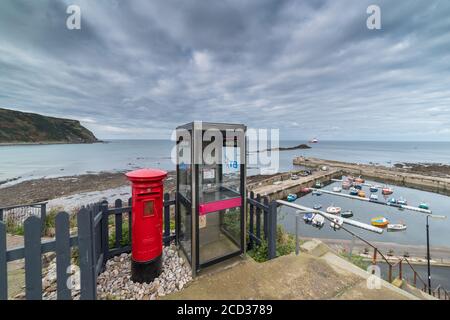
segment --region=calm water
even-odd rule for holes
[[[367,240],[372,241],[380,241],[397,243],[401,244],[426,245],[426,216],[421,213],[405,210],[402,211],[396,208],[332,195],[324,194],[320,196],[314,195],[310,193],[296,200],[296,203],[312,208],[316,204],[322,204],[322,211],[331,205],[340,207],[344,210],[352,210],[354,214],[353,219],[369,224],[372,218],[380,215],[385,217],[392,223],[398,223],[402,222],[407,224],[407,230],[402,232],[385,232],[381,235],[348,226],[348,229],[353,231]],[[422,202],[428,203],[434,214],[444,215],[449,216],[450,206],[450,197],[433,193],[402,187],[394,186],[394,192],[393,197],[398,198],[403,197],[408,201],[408,205],[417,206]],[[445,220],[430,220],[431,241],[431,245],[450,247],[450,217]],[[334,231],[327,224],[320,230],[308,225],[304,224],[302,219],[299,230],[300,236],[310,237],[336,239],[351,239],[347,232],[343,231]],[[281,207],[279,217],[280,222],[288,232],[295,233],[295,210],[288,207]],[[340,186],[342,183],[336,182],[325,187],[326,190],[331,190],[335,186]],[[362,187],[368,196],[370,194],[369,187]],[[379,200],[383,200],[383,196],[380,189],[378,193]],[[368,181],[366,182],[376,184],[375,182]],[[349,191],[342,190],[343,194]]]
[[[168,170],[174,169],[174,165],[170,159],[172,148],[175,142],[167,140],[114,140],[104,144],[16,146],[0,147],[0,181],[20,177],[24,179],[73,175],[91,172],[123,170],[128,170],[141,167],[157,167]],[[450,163],[450,142],[372,142],[350,141],[323,141],[313,145],[312,149],[280,152],[280,171],[286,171],[292,169],[292,160],[294,156],[309,156],[346,161],[366,163],[373,162],[387,165],[391,163],[407,161],[414,162],[433,162]],[[281,141],[280,146],[292,146],[305,141]],[[249,174],[254,174],[259,172],[252,170]]]

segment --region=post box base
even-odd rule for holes
[[[131,278],[133,282],[144,283],[149,283],[153,281],[157,277],[161,274],[162,270],[162,255],[161,255],[151,260],[146,262],[137,262],[132,259],[131,268]]]

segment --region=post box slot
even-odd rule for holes
[[[136,195],[139,197],[148,196],[152,195],[156,195],[159,193],[155,192],[148,192],[146,193],[141,193]]]

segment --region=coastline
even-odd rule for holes
[[[29,146],[50,145],[57,145],[72,144],[70,145],[77,144],[88,144],[105,143],[109,143],[108,141],[98,140],[99,141],[85,142],[78,142],[58,141],[52,141],[32,142],[7,142],[9,143],[4,142],[0,142],[0,147],[17,146]]]

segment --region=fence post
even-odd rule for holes
[[[269,233],[268,242],[268,250],[269,260],[275,258],[276,256],[276,250],[277,228],[277,205],[276,201],[272,201],[269,206],[269,214],[268,212],[269,220],[269,224],[268,228]]]
[[[128,213],[128,231],[129,229],[128,236],[129,243],[131,246],[132,240],[132,199],[131,196],[128,200],[128,206],[130,207],[130,211]]]
[[[7,277],[7,267],[6,254],[7,250],[6,235],[6,227],[4,223],[0,220],[0,300],[7,300],[8,296]]]
[[[77,217],[78,225],[78,236],[79,256],[80,278],[81,289],[80,296],[81,300],[96,300],[96,262],[94,258],[93,248],[92,219],[92,208],[88,209],[84,207],[79,212]]]
[[[269,220],[271,219],[267,216],[269,215],[269,211],[267,210],[262,211],[264,212],[263,223],[264,239],[267,240],[268,236]],[[266,197],[264,197],[263,202],[263,203],[267,208],[269,205],[269,199]]]
[[[392,266],[389,262],[388,265],[388,271],[389,269],[388,273],[388,277],[389,283],[392,283]]]
[[[0,222],[4,221],[3,220],[3,216],[4,215],[3,211],[4,213],[3,209],[0,209]]]
[[[374,248],[373,258],[372,265],[376,265],[377,261],[377,250],[378,249]]]
[[[123,236],[122,233],[122,224],[123,220],[122,217],[122,213],[118,214],[119,213],[115,212],[115,247],[120,249]],[[121,199],[117,199],[115,202],[115,208],[122,208],[122,201]],[[130,232],[132,231],[130,230],[129,230]]]
[[[261,243],[260,244],[261,234],[261,210],[257,205],[256,210],[256,234],[257,240],[256,240],[258,247]],[[261,198],[260,194],[257,194],[256,201],[259,203],[261,203]]]
[[[68,269],[71,264],[70,231],[69,214],[66,212],[59,212],[55,219],[56,223],[56,232],[55,236],[56,244],[56,254],[57,288],[57,300],[71,300],[71,291],[68,287],[67,282],[68,276]]]
[[[251,250],[253,249],[253,245],[254,241],[253,237],[254,233],[254,206],[250,201],[249,214],[249,240],[248,249]],[[254,193],[252,190],[250,193],[250,199],[254,200]]]
[[[164,196],[164,237],[163,235],[164,242],[164,246],[168,246],[170,243],[170,207],[168,204],[170,200],[170,195],[167,193],[165,193]]]
[[[42,300],[42,268],[41,245],[41,219],[36,216],[31,216],[25,220],[24,224],[25,234],[24,245],[25,243],[25,272],[26,294],[26,300]]]
[[[102,231],[102,241],[103,263],[102,263],[104,266],[106,262],[109,258],[109,229],[108,227],[109,223],[108,202],[105,200],[101,202],[102,220],[101,222],[102,226],[101,225]]]
[[[299,255],[299,233],[298,235],[299,221],[300,217],[298,212],[296,212],[295,217],[295,225],[296,233],[295,231],[296,237],[295,241],[296,243],[296,247],[295,251],[296,255]]]
[[[45,231],[46,223],[46,215],[47,217],[46,210],[46,203],[44,203],[40,205],[41,215],[40,214],[41,220],[42,235],[44,235]]]
[[[403,279],[402,268],[402,260],[400,260],[399,265],[399,279],[401,280]]]

